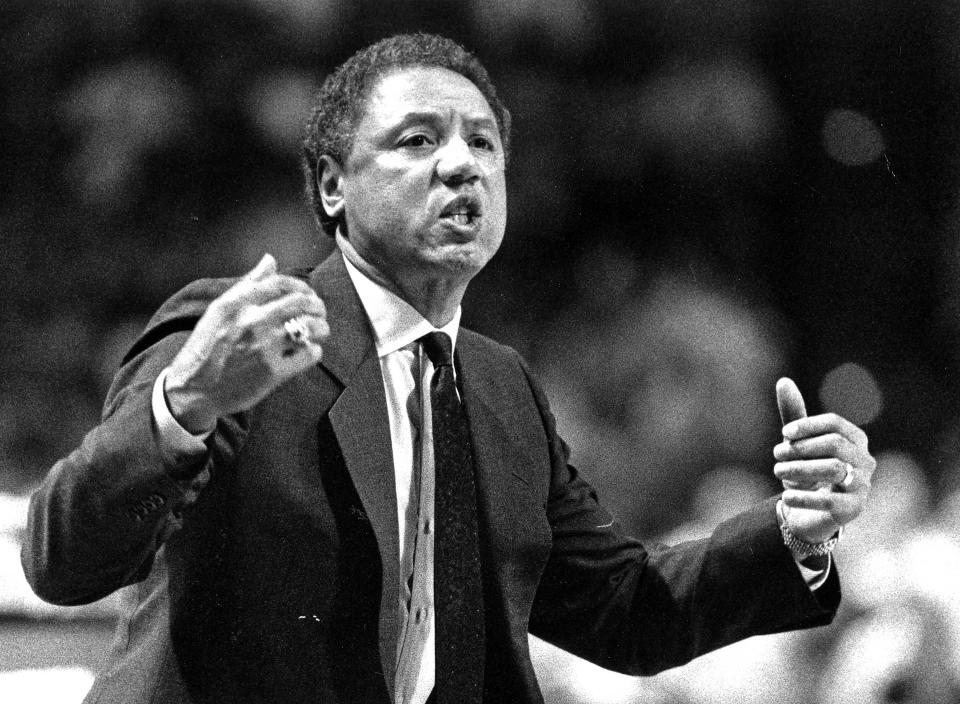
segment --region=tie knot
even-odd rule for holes
[[[420,340],[428,357],[436,368],[443,366],[452,366],[452,343],[450,338],[446,333],[435,331],[423,336]]]

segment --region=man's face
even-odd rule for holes
[[[506,219],[506,203],[503,149],[493,112],[481,92],[467,77],[438,67],[413,67],[385,75],[372,89],[354,139],[354,145],[343,166],[342,189],[347,236],[360,255],[401,288],[442,280],[465,283],[489,261],[502,242]]]

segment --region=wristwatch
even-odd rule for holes
[[[805,541],[793,534],[787,525],[783,512],[782,502],[778,502],[777,511],[781,534],[785,545],[790,549],[792,553],[800,559],[813,556],[825,556],[830,554],[839,542],[843,530],[842,526],[831,538],[821,542],[813,543]]]
[[[796,555],[802,558],[813,556],[825,556],[830,554],[839,542],[840,536],[842,529],[825,541],[816,543],[810,543],[800,539],[792,533],[785,524],[781,526],[781,532],[785,545]]]

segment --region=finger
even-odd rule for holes
[[[775,475],[782,481],[795,485],[836,484],[842,483],[853,470],[853,465],[838,458],[824,458],[826,459],[802,460],[780,462],[775,465],[774,470]]]
[[[292,318],[314,318],[321,319],[325,326],[326,310],[323,302],[312,290],[306,294],[299,292],[290,293],[259,306],[251,307],[257,323],[265,326],[278,328],[282,333],[283,323]]]
[[[851,493],[840,493],[822,490],[809,491],[792,489],[787,489],[780,495],[785,505],[791,508],[816,510],[828,513],[837,524],[845,524],[861,513],[862,501],[858,495]]]
[[[328,338],[330,334],[330,328],[325,315],[317,316],[310,316],[306,318],[306,322],[310,331],[310,341],[316,344],[320,344]]]
[[[293,344],[286,338],[273,366],[280,376],[289,377],[318,362],[322,359],[323,351],[322,345],[312,340],[307,340],[299,344]]]
[[[325,318],[304,315],[296,318],[298,322],[303,323],[307,328],[307,335],[295,341],[286,331],[284,326],[280,326],[279,331],[275,333],[275,342],[272,348],[272,365],[278,375],[285,377],[293,376],[321,359],[323,350],[321,342],[330,333]]]
[[[255,325],[247,329],[252,331],[249,342],[254,339],[259,341],[261,347],[271,346],[286,350],[308,343],[321,344],[329,334],[329,327],[325,317],[321,315],[303,314],[294,314],[279,317],[279,322],[261,320]],[[287,323],[294,320],[305,327],[305,335],[294,335],[287,330]]]
[[[235,309],[240,306],[247,305],[261,305],[290,293],[301,293],[307,295],[316,295],[312,288],[305,282],[293,276],[278,274],[271,274],[257,280],[242,279],[224,293],[222,299],[227,306]]]
[[[324,317],[301,315],[296,316],[295,320],[305,325],[307,329],[305,337],[299,340],[295,340],[287,332],[285,325],[272,327],[272,337],[285,356],[298,352],[301,347],[307,344],[321,345],[329,335],[329,327]]]
[[[859,447],[840,433],[830,433],[794,441],[786,440],[774,446],[774,457],[779,463],[794,460],[804,460],[837,458],[855,465],[860,455]]]
[[[790,440],[796,440],[806,437],[831,433],[839,433],[855,443],[867,446],[867,437],[863,430],[843,417],[833,413],[827,413],[809,417],[797,419],[786,424],[783,428],[783,436]]]
[[[791,422],[807,416],[804,400],[796,384],[791,379],[784,377],[777,381],[776,388],[777,403],[783,426]]]
[[[277,269],[277,263],[274,257],[267,252],[254,267],[244,275],[243,279],[253,281],[261,280],[268,276],[276,273]]]

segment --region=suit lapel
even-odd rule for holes
[[[325,303],[331,332],[326,344],[321,365],[343,385],[343,391],[331,408],[329,417],[351,478],[377,541],[382,567],[382,581],[380,619],[380,653],[388,688],[392,694],[396,646],[398,635],[397,591],[399,582],[399,540],[392,446],[381,371],[368,321],[338,250],[311,273],[310,282]]]
[[[349,385],[350,380],[363,361],[369,356],[375,356],[374,340],[364,310],[350,279],[341,255],[337,250],[310,273],[309,282],[326,305],[330,335],[324,347],[324,354],[321,364],[345,386]]]
[[[504,501],[504,497],[515,497],[515,490],[522,486],[529,486],[532,480],[529,474],[532,468],[538,466],[536,450],[530,446],[531,439],[542,436],[542,427],[530,426],[526,416],[520,413],[518,390],[497,366],[497,361],[481,349],[468,331],[462,331],[457,343],[458,373],[470,426],[476,464],[478,489],[481,499],[481,518],[487,526],[489,541],[493,536],[512,535],[526,522],[532,520],[532,516],[519,511],[513,500]]]

